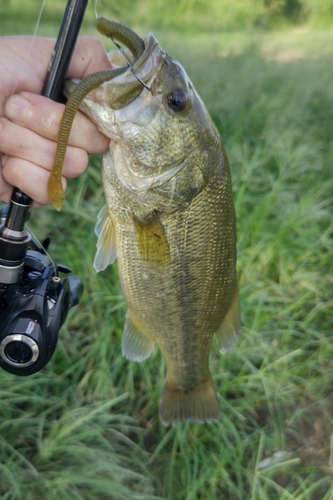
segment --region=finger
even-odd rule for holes
[[[0,118],[0,150],[7,155],[30,162],[48,171],[48,175],[52,168],[55,156],[57,144],[53,141],[43,138],[32,131],[15,124],[4,118]],[[72,178],[81,174],[86,168],[88,164],[88,157],[87,153],[84,149],[71,146],[67,148],[63,169],[63,175],[68,178]]]
[[[44,97],[29,93],[23,93],[11,96],[6,102],[4,110],[6,117],[13,122],[29,129],[41,136],[52,141],[57,141],[61,121],[64,109],[64,105],[56,103]],[[69,138],[69,145],[83,148],[90,154],[96,154],[103,153],[108,150],[109,140],[104,135],[99,132],[97,126],[86,117],[82,113],[78,112],[74,121]]]
[[[6,183],[11,186],[9,190],[5,192],[4,198],[5,203],[9,203],[13,188],[12,186],[16,186],[27,195],[34,200],[34,207],[45,205],[50,203],[47,191],[47,185],[49,177],[49,172],[28,161],[12,157],[8,157],[4,163],[2,170],[3,177]],[[62,182],[63,188],[65,191],[67,183],[66,179],[62,176]]]

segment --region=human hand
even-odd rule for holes
[[[33,207],[48,204],[47,184],[55,153],[58,134],[64,106],[40,95],[54,48],[55,40],[44,38],[35,38],[14,36],[0,38],[0,200],[8,204],[15,185],[34,200]],[[98,154],[107,151],[109,141],[86,116],[78,112],[72,127],[63,170],[63,184],[65,189],[67,178],[75,177],[84,171],[88,163],[88,154]],[[79,37],[68,72],[68,77],[81,79],[91,73],[111,68],[102,43],[94,37]]]

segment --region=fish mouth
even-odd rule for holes
[[[104,89],[104,102],[112,109],[117,110],[125,107],[136,99],[144,89],[150,91],[149,84],[152,78],[158,70],[161,64],[161,50],[154,35],[150,33],[144,40],[144,44],[145,48],[140,57],[131,64],[128,65],[128,69],[123,73],[103,85]],[[93,91],[87,97],[96,101]],[[96,93],[99,91],[96,88]]]
[[[135,100],[141,93],[145,89],[150,91],[149,84],[151,80],[158,70],[161,64],[161,50],[155,37],[151,32],[142,42],[144,45],[144,50],[134,62],[125,66],[120,66],[119,63],[112,66],[116,71],[119,67],[119,74],[91,91],[86,97],[89,100],[106,106],[112,110],[117,110],[125,107]],[[65,81],[65,93],[68,97],[73,91],[78,83],[72,80]],[[84,104],[84,100],[79,108],[90,116],[87,108]]]

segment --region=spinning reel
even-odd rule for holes
[[[46,251],[49,244],[49,237],[41,244],[24,228],[25,220],[31,201],[26,195],[15,189],[10,204],[2,209],[0,231],[0,367],[11,373],[19,375],[30,375],[42,369],[51,358],[55,350],[59,331],[67,316],[69,308],[78,303],[83,291],[83,283],[78,277],[72,276],[61,278],[58,273],[68,274],[72,271],[67,266],[54,264]]]

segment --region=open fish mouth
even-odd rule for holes
[[[119,68],[122,72],[90,91],[86,98],[96,103],[101,103],[114,110],[124,108],[136,99],[144,89],[150,91],[149,85],[151,80],[158,70],[161,63],[161,50],[155,37],[153,34],[149,34],[143,42],[145,47],[143,52],[140,57],[131,64]],[[65,84],[65,91],[67,95],[71,94],[78,84],[68,79]],[[118,67],[113,68],[118,70]]]
[[[57,209],[61,209],[65,196],[61,181],[61,174],[70,132],[75,115],[82,101],[86,96],[105,82],[115,81],[115,85],[107,85],[107,93],[103,100],[111,109],[118,109],[126,106],[140,94],[156,70],[156,57],[152,60],[151,55],[158,47],[157,41],[153,35],[149,35],[145,41],[129,28],[119,23],[100,18],[96,28],[103,34],[119,41],[128,47],[134,58],[133,64],[95,73],[85,78],[77,85],[67,85],[67,93],[70,94],[63,117],[58,138],[58,144],[54,162],[48,184],[48,192],[50,200]],[[100,96],[96,91],[97,102]],[[115,80],[121,76],[120,81]]]
[[[104,84],[104,90],[103,99],[105,104],[112,109],[116,110],[125,107],[136,99],[144,89],[150,91],[149,85],[151,80],[158,70],[161,62],[161,50],[155,37],[153,34],[149,34],[144,41],[145,49],[141,56],[129,66],[125,72],[115,77],[112,82]],[[94,96],[94,91],[87,97],[98,101],[98,89],[96,89],[96,96]]]

